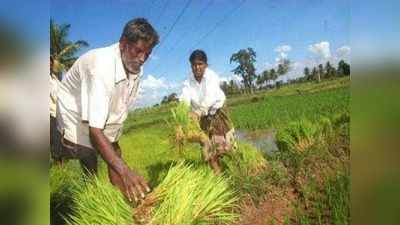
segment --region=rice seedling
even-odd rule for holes
[[[86,183],[79,189],[73,191],[74,205],[72,216],[66,219],[68,225],[133,225],[134,223],[132,215],[132,208],[126,201],[122,193],[105,178],[92,177],[91,180]]]
[[[296,154],[301,154],[305,152],[310,149],[314,145],[315,145],[320,137],[321,131],[318,125],[314,124],[307,120],[301,120],[297,122],[292,122],[285,128],[278,131],[277,136],[277,144],[280,150],[280,151],[284,151],[289,152]]]
[[[141,224],[162,225],[171,225],[212,224],[218,222],[218,224],[227,224],[233,222],[237,216],[233,211],[237,198],[231,189],[227,178],[220,176],[215,176],[210,169],[206,167],[202,167],[195,169],[192,165],[188,165],[182,162],[171,168],[161,184],[151,193],[147,196],[145,200],[135,211],[136,218]],[[146,213],[151,215],[142,215]]]
[[[58,197],[66,196],[71,194],[72,190],[78,188],[82,183],[82,178],[79,172],[77,167],[72,163],[67,163],[61,166],[57,165],[51,166],[49,173],[50,177],[49,181],[50,187],[50,192],[51,196]]]
[[[231,177],[231,184],[234,189],[238,192],[241,197],[247,196],[251,197],[253,201],[257,202],[262,199],[262,196],[266,193],[268,184],[267,179],[268,178],[267,169],[268,165],[266,160],[260,152],[251,145],[242,143],[239,143],[238,148],[234,151],[230,152],[222,158],[221,162],[225,169],[225,174]]]
[[[176,107],[171,109],[172,117],[172,123],[170,122],[170,126],[173,130],[173,145],[177,148],[179,153],[183,153],[182,152],[186,143],[199,143],[202,147],[202,152],[203,156],[207,161],[208,157],[209,159],[208,150],[211,146],[210,141],[207,135],[202,131],[198,122],[194,117],[194,115],[190,113],[190,108],[186,103],[180,102]]]
[[[71,162],[65,164],[61,166],[57,165],[50,166],[49,176],[50,192],[50,213],[52,224],[62,224],[65,222],[64,219],[66,217],[71,213],[71,209],[73,205],[73,201],[72,197],[74,190],[78,189],[83,185],[83,181],[80,175],[78,165]]]
[[[228,153],[223,159],[223,161],[227,167],[229,172],[236,171],[239,167],[243,173],[247,173],[245,174],[254,176],[266,169],[267,163],[266,159],[264,157],[261,152],[256,149],[252,145],[244,143],[240,143],[237,149],[233,151]]]
[[[349,111],[350,92],[348,88],[340,88],[333,90],[326,90],[315,93],[309,93],[302,95],[272,96],[266,96],[263,100],[255,102],[246,101],[240,104],[230,108],[231,118],[237,128],[242,129],[249,129],[253,130],[258,129],[268,129],[272,128],[279,129],[286,126],[289,122],[300,118],[304,118],[312,122],[318,122],[321,117],[330,117],[335,114]]]

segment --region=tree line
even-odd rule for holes
[[[231,71],[242,78],[241,85],[232,80],[222,82],[221,87],[226,94],[229,95],[241,93],[252,93],[257,89],[264,89],[277,87],[278,88],[283,85],[283,81],[275,81],[280,77],[287,74],[291,69],[291,61],[286,58],[281,59],[280,63],[275,68],[267,69],[257,74],[254,64],[256,61],[256,53],[251,47],[246,49],[242,49],[232,55],[230,59],[230,63],[237,63],[237,67]],[[340,60],[336,68],[328,61],[324,64],[326,65],[320,64],[316,67],[311,68],[305,67],[302,76],[295,79],[288,79],[287,84],[314,81],[319,82],[323,79],[329,79],[337,77],[350,76],[350,65],[343,60]]]

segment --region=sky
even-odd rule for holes
[[[378,63],[387,59],[398,59],[400,55],[400,32],[398,24],[399,18],[400,0],[334,0],[210,0],[79,0],[41,0],[33,1],[13,0],[3,2],[0,6],[0,33],[5,25],[16,30],[21,38],[35,49],[39,49],[39,54],[47,65],[49,50],[49,40],[48,25],[50,16],[58,23],[71,23],[70,40],[84,39],[91,45],[78,53],[81,54],[96,47],[104,47],[118,41],[124,24],[130,19],[141,16],[146,18],[155,26],[161,37],[161,44],[154,49],[152,57],[146,62],[141,87],[140,98],[135,107],[149,106],[159,102],[163,96],[173,92],[179,93],[181,83],[190,73],[188,58],[192,49],[201,48],[207,52],[210,67],[217,72],[222,80],[238,79],[230,72],[237,65],[228,63],[230,56],[241,49],[251,47],[257,52],[256,68],[258,73],[275,66],[284,56],[292,61],[292,69],[287,76],[280,78],[284,80],[302,75],[303,67],[310,66],[329,60],[334,63],[342,57],[356,67],[355,60],[360,61],[365,64]]]
[[[350,0],[327,1],[323,0],[212,0],[153,0],[75,1],[52,0],[50,4],[50,15],[57,24],[67,23],[71,25],[69,39],[74,41],[79,39],[86,40],[90,46],[78,53],[82,54],[91,49],[110,45],[118,41],[124,25],[128,20],[138,17],[146,17],[159,33],[161,41],[145,64],[140,91],[140,97],[135,107],[150,106],[160,102],[162,97],[173,92],[179,93],[182,82],[191,74],[190,65],[188,59],[191,52],[196,49],[202,49],[207,53],[209,61],[209,67],[220,75],[221,80],[240,80],[230,72],[238,65],[229,61],[232,54],[242,49],[252,47],[257,54],[256,63],[257,73],[275,67],[280,60],[286,58],[292,61],[292,68],[288,75],[279,79],[284,80],[301,76],[305,65],[310,67],[328,60],[335,64],[342,58],[348,61],[352,48],[350,41]]]

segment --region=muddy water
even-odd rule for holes
[[[248,143],[254,146],[260,151],[268,155],[272,154],[273,152],[278,151],[278,148],[276,144],[275,132],[271,130],[261,130],[253,131],[239,130],[235,130],[236,137],[239,142],[243,142]]]

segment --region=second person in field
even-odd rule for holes
[[[216,173],[220,173],[221,169],[219,161],[219,157],[224,153],[232,148],[234,140],[233,136],[234,130],[231,122],[228,116],[224,105],[226,97],[220,86],[220,81],[218,75],[212,70],[208,66],[206,53],[202,50],[194,50],[189,59],[192,71],[188,78],[183,84],[182,92],[179,99],[187,104],[191,107],[191,111],[192,117],[200,123],[200,127],[208,136],[210,140],[209,152],[203,152],[203,157],[211,166]]]

